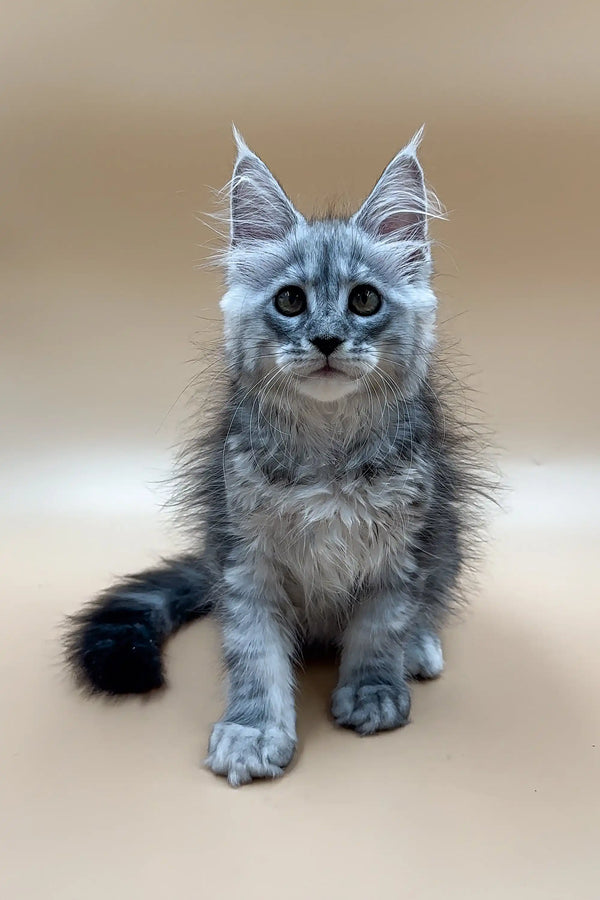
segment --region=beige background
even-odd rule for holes
[[[587,2],[312,2],[22,2],[4,5],[0,55],[2,98],[1,492],[2,516],[0,847],[3,897],[51,900],[195,897],[254,898],[361,897],[593,899],[600,895],[599,653],[598,554],[600,479],[598,452],[598,162],[600,158],[599,7]],[[136,569],[176,546],[176,536],[160,509],[171,450],[195,390],[210,387],[210,369],[185,391],[201,364],[188,364],[194,332],[203,345],[218,333],[218,276],[198,269],[213,238],[194,216],[211,207],[211,189],[227,181],[232,160],[232,119],[307,212],[335,195],[357,204],[390,157],[424,120],[428,126],[422,156],[430,181],[450,210],[450,222],[436,225],[438,286],[445,333],[462,340],[484,417],[496,429],[509,491],[505,514],[497,515],[481,585],[464,624],[446,636],[447,671],[439,683],[415,687],[413,723],[403,731],[365,740],[332,728],[325,710],[335,673],[325,666],[304,677],[299,704],[300,751],[293,770],[282,781],[233,791],[199,766],[221,699],[216,628],[208,621],[185,631],[169,647],[170,690],[154,700],[111,705],[79,699],[60,668],[56,624],[115,574]]]

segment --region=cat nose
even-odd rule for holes
[[[311,339],[311,343],[317,347],[325,356],[329,356],[344,340],[336,336],[318,336]]]

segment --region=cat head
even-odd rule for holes
[[[238,153],[230,186],[230,243],[224,258],[227,290],[221,302],[224,317],[227,360],[235,379],[245,385],[275,392],[283,387],[288,398],[298,392],[323,403],[333,403],[353,393],[391,390],[406,397],[414,393],[425,374],[434,339],[436,299],[430,287],[431,261],[427,224],[432,208],[417,154],[422,128],[388,165],[360,209],[348,219],[305,219],[295,208],[271,172],[235,132]]]

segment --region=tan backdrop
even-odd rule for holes
[[[580,900],[598,897],[599,778],[598,445],[598,162],[600,158],[598,8],[589,2],[475,2],[192,2],[26,2],[5,5],[0,33],[2,201],[2,573],[1,628],[3,897],[61,900],[214,896],[228,898],[382,897]],[[302,679],[298,762],[284,780],[234,792],[200,767],[210,725],[221,707],[217,635],[210,621],[190,628],[169,647],[171,690],[150,703],[88,704],[76,696],[60,667],[56,623],[117,573],[133,570],[175,547],[178,539],[160,509],[171,450],[194,392],[210,387],[211,369],[185,390],[206,351],[189,345],[195,333],[203,346],[218,333],[218,276],[200,268],[214,236],[196,220],[230,174],[232,119],[307,212],[338,196],[357,204],[393,153],[426,121],[422,159],[430,180],[450,211],[450,223],[436,225],[438,288],[445,334],[463,343],[484,417],[496,430],[507,484],[506,512],[494,518],[492,543],[470,614],[446,639],[447,671],[439,683],[415,687],[413,723],[403,731],[366,740],[333,729],[325,711],[335,672],[325,666]]]

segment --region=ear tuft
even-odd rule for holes
[[[232,123],[232,131],[237,150],[237,160],[239,161],[243,155],[251,154],[251,152],[243,137],[240,132],[236,127],[235,123]]]
[[[401,152],[407,155],[411,155],[417,158],[417,153],[424,136],[425,128],[425,124],[423,124],[417,131]]]

